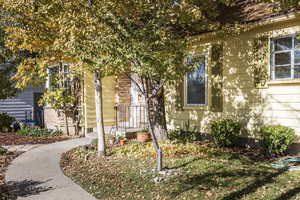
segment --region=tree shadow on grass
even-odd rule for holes
[[[274,183],[275,181],[274,177],[275,178],[277,177],[286,171],[287,170],[278,170],[278,171],[274,173],[270,173],[259,178],[255,180],[255,181],[248,185],[244,188],[238,191],[231,193],[223,198],[221,199],[224,200],[229,200],[240,199],[244,196],[255,192],[258,188],[262,187],[267,184]]]
[[[41,186],[40,185],[48,182],[51,181],[50,179],[42,182],[40,181],[26,180],[18,182],[13,182],[11,181],[7,183],[7,187],[9,192],[12,196],[12,199],[16,199],[19,197],[26,197],[34,195],[37,195],[43,192],[44,192],[55,189],[53,187],[49,187]]]
[[[260,170],[235,170],[225,169],[227,170],[222,169],[221,171],[215,169],[214,172],[207,173],[200,175],[196,175],[188,178],[184,180],[180,183],[181,187],[179,190],[175,191],[171,194],[171,198],[177,199],[181,194],[198,188],[203,191],[207,191],[209,188],[222,187],[224,188],[228,186],[232,188],[232,184],[239,179],[242,179],[250,177],[256,177],[256,179],[245,187],[237,191],[231,193],[220,199],[223,200],[231,200],[240,199],[246,195],[253,193],[258,189],[263,186],[267,184],[273,183],[275,182],[275,178],[285,172],[285,170],[279,170],[273,173],[269,172],[264,173]],[[226,178],[231,180],[229,181],[225,181],[221,182],[217,180],[219,178]],[[293,190],[284,196],[292,195],[295,192]],[[281,200],[280,198],[275,200]]]
[[[286,192],[287,193],[283,193],[282,195],[275,199],[273,200],[285,200],[290,199],[299,193],[300,193],[300,186],[299,186],[295,188]]]
[[[182,164],[171,167],[166,167],[166,169],[172,169],[173,170],[186,167],[188,165],[192,164],[192,163],[200,160],[204,158],[199,157],[197,158],[195,158],[186,162],[182,163]]]

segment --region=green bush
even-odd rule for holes
[[[16,133],[23,136],[38,137],[46,137],[61,136],[62,134],[62,132],[58,130],[52,130],[40,128],[32,127],[25,127],[21,129]]]
[[[214,142],[219,146],[231,146],[235,145],[241,133],[241,127],[240,123],[234,120],[230,119],[226,119],[222,120],[214,121],[211,125],[211,132]]]
[[[197,132],[191,131],[187,131],[180,129],[178,130],[173,130],[169,132],[168,133],[168,139],[175,142],[180,143],[184,143],[182,144],[189,143],[199,140],[200,134]]]
[[[11,127],[13,123],[15,120],[15,118],[11,117],[6,113],[0,113],[0,131],[11,131],[12,129]]]
[[[281,155],[285,153],[289,146],[293,143],[296,138],[296,135],[294,130],[290,128],[284,126],[278,125],[268,125],[270,126],[265,126],[261,129],[262,141],[263,146],[268,153],[277,155]]]
[[[5,155],[7,153],[7,149],[4,148],[0,146],[0,155]]]

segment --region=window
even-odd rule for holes
[[[295,79],[300,78],[300,41],[295,34],[287,37],[274,39],[271,42],[271,80],[286,79]]]
[[[193,56],[189,61],[196,65],[196,71],[188,73],[187,73],[186,77],[185,88],[185,102],[186,106],[203,106],[207,105],[207,73],[206,60],[205,56]]]
[[[70,74],[69,67],[68,65],[61,65],[59,66],[55,66],[48,69],[48,76],[49,84],[47,87],[52,91],[59,88],[63,88],[70,89],[71,85],[71,81],[69,75]]]

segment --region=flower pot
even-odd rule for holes
[[[143,132],[139,132],[138,134],[137,132],[137,141],[142,142],[147,142],[151,140],[151,136],[150,133]]]
[[[128,141],[125,137],[125,139],[121,139],[120,141],[120,145],[125,145],[129,142]]]

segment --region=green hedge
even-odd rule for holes
[[[271,125],[267,126],[264,126],[261,130],[262,142],[263,146],[268,153],[270,154],[281,155],[285,153],[289,146],[293,143],[296,138],[296,136],[295,131],[291,128],[279,125]]]
[[[226,146],[226,147],[235,145],[238,139],[241,134],[241,127],[240,123],[234,120],[230,119],[223,119],[225,120],[220,120],[214,121],[211,125],[211,132],[214,142],[219,146]]]

